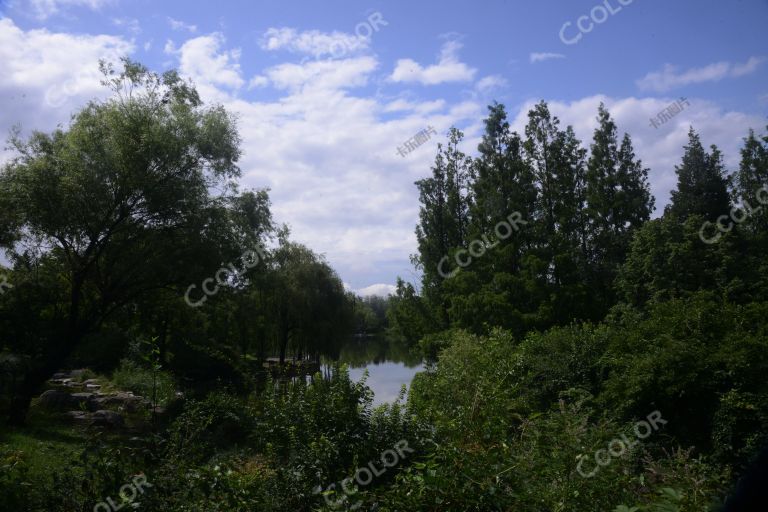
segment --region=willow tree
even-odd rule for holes
[[[114,313],[150,291],[194,282],[204,270],[215,271],[226,249],[238,244],[232,233],[221,197],[212,197],[209,191],[216,186],[228,191],[227,184],[239,175],[240,140],[233,117],[220,106],[204,106],[196,90],[172,71],[159,75],[125,58],[120,72],[102,61],[103,83],[112,93],[107,100],[92,101],[74,115],[68,127],[49,133],[35,132],[25,139],[17,133],[10,140],[16,156],[0,172],[0,194],[5,224],[0,242],[13,261],[42,262],[59,270],[62,303],[45,306],[57,333],[32,354],[35,362],[11,403],[11,422],[23,422],[31,395],[72,353],[86,334],[96,329]],[[258,231],[250,230],[239,238],[257,237]],[[21,248],[38,248],[35,254]]]

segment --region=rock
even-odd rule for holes
[[[48,390],[40,395],[38,403],[42,408],[52,410],[58,410],[70,407],[73,405],[73,400],[71,395],[66,392],[58,390]]]
[[[48,381],[48,382],[53,385],[66,386],[70,385],[72,379],[68,378],[53,378]]]
[[[119,413],[108,410],[98,410],[92,414],[92,426],[101,426],[113,428],[124,426],[124,419]]]
[[[83,384],[87,386],[90,385],[100,385],[99,380],[97,379],[88,379],[84,381],[83,380]]]
[[[115,407],[128,412],[135,412],[143,407],[146,407],[148,403],[145,399],[139,396],[136,396],[129,392],[117,392],[116,394],[112,395],[101,396],[95,399],[95,402],[102,407]]]
[[[73,393],[70,395],[72,400],[75,407],[81,407],[82,403],[88,410],[92,411],[97,409],[97,404],[95,400],[95,396],[93,393],[83,392],[78,393]]]
[[[97,384],[86,384],[85,387],[86,389],[95,391],[100,389],[101,387],[101,385]]]
[[[91,414],[87,412],[83,411],[69,411],[64,414],[68,419],[80,422],[85,422],[91,420]]]

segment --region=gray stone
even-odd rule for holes
[[[91,414],[87,412],[83,411],[69,411],[64,414],[69,419],[75,421],[82,422],[91,421]]]
[[[95,396],[93,393],[85,392],[80,392],[70,394],[72,402],[75,407],[81,407],[81,404],[85,406],[88,410],[93,411],[97,409],[97,404],[95,400]]]
[[[92,414],[92,426],[101,426],[113,428],[124,426],[124,419],[119,413],[108,410],[98,410]]]
[[[58,390],[48,390],[40,395],[38,402],[39,406],[45,409],[52,410],[58,410],[71,407],[73,403],[73,400],[70,394],[66,392]]]
[[[143,398],[139,396],[136,396],[129,392],[117,392],[116,394],[97,397],[95,401],[100,407],[113,407],[130,412],[135,412],[148,405],[148,402]]]

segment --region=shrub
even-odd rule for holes
[[[115,386],[120,389],[131,391],[148,399],[153,399],[153,390],[156,390],[157,402],[160,405],[166,405],[174,399],[176,388],[174,380],[170,373],[162,370],[153,370],[128,359],[123,359],[119,367],[113,373],[112,380]]]

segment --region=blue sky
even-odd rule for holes
[[[407,258],[416,248],[413,231],[419,211],[414,181],[428,174],[437,143],[452,124],[466,132],[465,152],[475,152],[487,103],[496,100],[506,105],[514,127],[522,130],[529,105],[544,98],[564,124],[571,124],[588,147],[599,101],[605,102],[622,130],[632,134],[637,154],[650,169],[652,188],[661,210],[675,182],[674,170],[691,124],[701,133],[704,143],[720,145],[730,169],[738,165],[738,146],[750,127],[764,133],[768,120],[768,1],[764,0],[560,0],[387,2],[365,1],[306,1],[208,2],[100,0],[13,0],[0,3],[0,128],[5,133],[14,124],[47,130],[67,121],[72,112],[90,98],[102,96],[96,66],[97,59],[128,55],[156,70],[175,68],[194,81],[206,101],[218,102],[239,115],[244,147],[242,187],[270,187],[275,218],[292,226],[293,237],[325,255],[349,287],[364,293],[388,291],[398,274],[415,283],[417,276]],[[404,157],[397,154],[398,145],[429,125],[440,134]],[[689,102],[684,111],[655,129],[648,120],[683,95]]]

